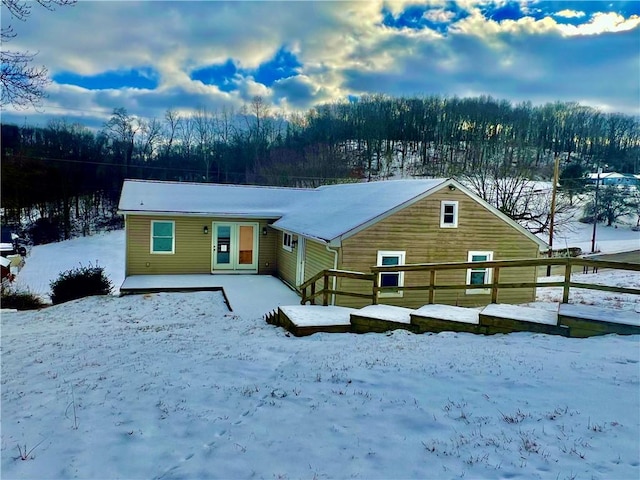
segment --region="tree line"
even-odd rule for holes
[[[98,132],[63,120],[53,120],[45,127],[2,125],[2,205],[6,222],[17,224],[43,219],[59,222],[63,238],[86,232],[112,220],[123,178],[312,187],[328,183],[407,176],[452,177],[465,178],[479,194],[506,212],[514,192],[501,192],[505,205],[497,205],[495,185],[501,179],[548,179],[552,176],[554,160],[560,158],[568,181],[602,165],[622,173],[640,172],[640,126],[637,118],[571,103],[557,102],[535,107],[530,103],[515,104],[485,96],[470,98],[432,96],[401,98],[372,95],[348,102],[327,103],[301,113],[287,114],[272,107],[260,96],[238,109],[209,110],[205,106],[188,115],[169,108],[163,118],[144,119],[117,107]],[[541,221],[539,229],[549,228]]]

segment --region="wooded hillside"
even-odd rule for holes
[[[302,114],[287,114],[275,110],[258,96],[239,111],[225,110],[215,112],[202,108],[190,116],[168,109],[163,119],[141,119],[118,107],[100,132],[63,121],[53,121],[45,128],[2,124],[2,205],[6,222],[19,223],[34,217],[58,219],[67,238],[75,228],[91,229],[96,217],[111,218],[123,179],[134,178],[229,183],[310,186],[349,180],[399,176],[461,177],[490,171],[495,179],[515,175],[531,179],[549,179],[552,175],[554,157],[560,157],[564,168],[570,165],[579,173],[599,165],[623,173],[640,172],[640,125],[637,118],[620,114],[606,114],[598,110],[573,103],[558,103],[534,106],[529,103],[515,105],[488,97],[466,98],[421,97],[399,98],[368,96],[352,102],[325,104]],[[86,226],[72,225],[82,218]]]

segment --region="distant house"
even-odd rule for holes
[[[275,275],[294,288],[321,271],[330,268],[369,273],[372,266],[432,262],[476,261],[535,258],[549,246],[453,179],[402,180],[334,185],[305,189],[129,180],[124,182],[118,211],[125,216],[126,240],[126,276],[157,274],[204,274],[235,273]],[[435,302],[464,305],[489,304],[490,294],[481,289],[436,292]],[[490,283],[491,269],[443,272],[443,280],[459,284]],[[380,302],[415,307],[424,304],[424,292],[380,293]],[[419,273],[387,274],[381,283],[388,286],[409,285],[424,282]],[[503,282],[534,282],[536,273],[533,267],[504,271]],[[507,290],[500,301],[516,303],[534,300],[534,288]],[[338,279],[337,289],[366,292],[368,287],[350,279]],[[337,297],[338,305],[357,306],[367,303],[357,298]]]
[[[587,176],[588,183],[595,185],[599,177],[600,185],[607,186],[624,186],[631,187],[640,185],[640,175],[626,174],[622,174],[614,172],[609,172],[605,173],[595,173],[589,173]]]

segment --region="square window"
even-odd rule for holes
[[[458,228],[458,201],[441,201],[440,228]]]
[[[287,251],[292,252],[293,248],[293,241],[292,234],[285,232],[283,232],[283,239],[282,248]]]
[[[151,254],[171,254],[175,253],[175,237],[174,233],[175,229],[175,221],[151,221]]]
[[[379,297],[403,297],[403,291],[392,287],[400,287],[404,286],[404,272],[381,272],[379,275],[379,279],[378,283],[380,287],[386,287],[390,290],[380,291],[378,294]],[[404,265],[405,261],[405,251],[379,251],[378,253],[377,266],[393,266]]]

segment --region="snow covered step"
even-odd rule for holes
[[[446,305],[430,304],[422,307],[415,311],[411,315],[411,322],[417,327],[419,332],[438,332],[449,331],[479,333],[484,333],[479,326],[479,311],[475,309]]]
[[[624,311],[587,305],[565,304],[560,304],[558,316],[560,324],[569,327],[571,337],[586,337],[598,335],[615,334],[627,335],[640,334],[640,314],[633,311]]]
[[[375,332],[380,333],[392,330],[399,329],[414,330],[411,324],[411,315],[413,310],[407,308],[380,304],[382,305],[372,305],[364,307],[351,313],[350,319],[352,327],[352,331],[359,333]]]
[[[481,311],[479,315],[479,321],[481,326],[486,328],[486,333],[492,334],[497,333],[508,333],[522,331],[527,331],[539,333],[555,334],[559,335],[568,336],[570,330],[565,326],[558,326],[558,314],[553,311],[549,311],[537,308],[503,304],[490,304]]]
[[[357,310],[352,308],[333,306],[295,305],[293,306],[280,306],[278,309],[279,325],[291,332],[296,336],[305,336],[320,332],[339,333],[343,333],[351,331],[350,315]]]

